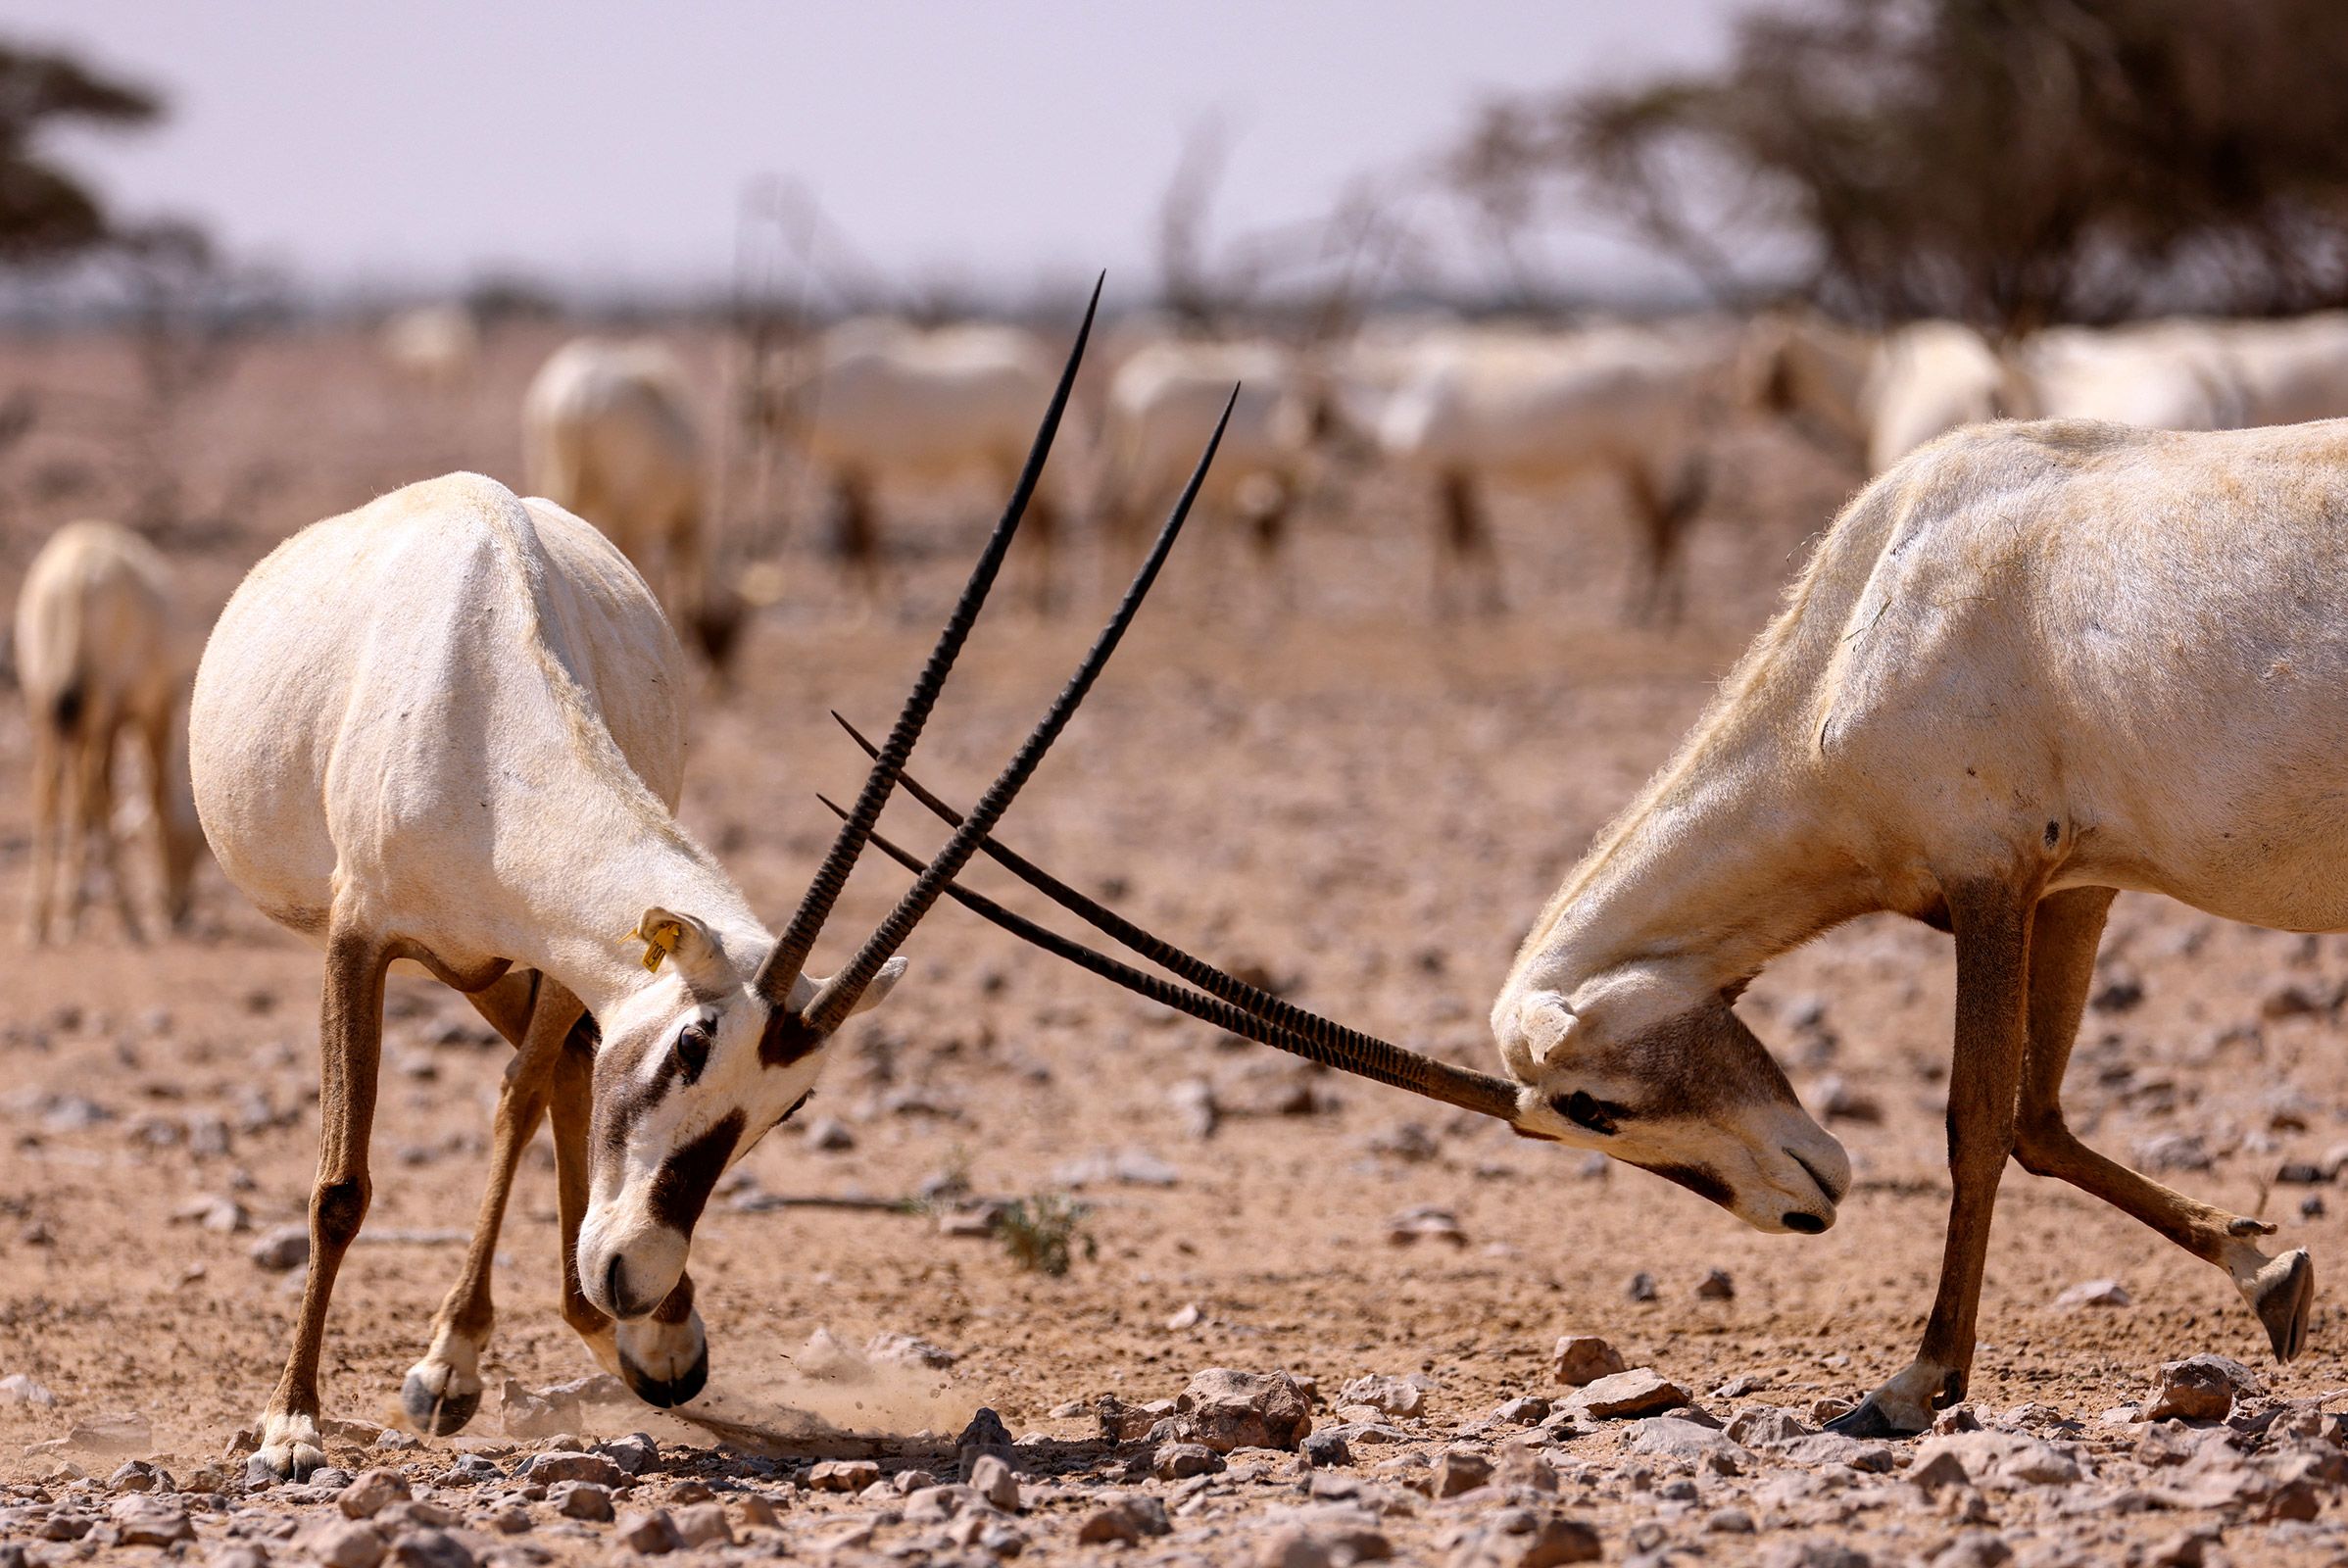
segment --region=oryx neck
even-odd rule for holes
[[[607,837],[589,833],[568,837],[543,883],[553,894],[538,912],[542,925],[528,937],[538,952],[517,961],[541,968],[572,991],[597,1017],[653,983],[658,972],[645,966],[646,943],[629,937],[646,908],[660,906],[690,915],[709,927],[746,981],[774,939],[732,881],[710,856],[671,822],[666,831],[624,832],[617,822]]]
[[[1596,842],[1550,902],[1518,957],[1517,977],[1572,997],[1574,985],[1627,966],[1667,964],[1689,986],[1705,989],[1739,985],[1773,958],[1841,921],[1883,906],[1881,888],[1843,838],[1844,827],[1820,782],[1821,758],[1805,742],[1812,682],[1804,676],[1800,648],[1763,648],[1738,668],[1682,750]]]

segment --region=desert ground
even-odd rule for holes
[[[1435,1563],[2319,1564],[2348,1560],[2341,1315],[2320,1300],[2306,1356],[2285,1369],[2226,1279],[2116,1211],[2015,1168],[2004,1183],[1969,1402],[1925,1440],[1869,1445],[1806,1435],[1908,1360],[1932,1293],[1948,1194],[1940,1138],[1953,978],[1947,938],[1888,917],[1843,927],[1769,970],[1739,1006],[1854,1158],[1857,1191],[1825,1236],[1762,1236],[1663,1181],[1294,1061],[1123,995],[946,906],[911,940],[908,982],[847,1033],[809,1109],[741,1160],[699,1228],[692,1261],[713,1359],[704,1422],[615,1396],[560,1317],[554,1178],[544,1138],[525,1163],[501,1243],[488,1398],[457,1439],[401,1432],[397,1395],[471,1225],[505,1050],[457,996],[421,979],[392,985],[369,1229],[339,1281],[323,1364],[332,1469],[306,1485],[248,1485],[242,1453],[286,1348],[301,1274],[263,1262],[271,1231],[302,1220],[316,1150],[318,953],[265,920],[207,865],[196,932],[133,946],[102,907],[68,945],[12,948],[0,985],[0,1561],[595,1562],[641,1551],[706,1560]],[[1681,627],[1625,625],[1626,528],[1603,489],[1502,499],[1508,613],[1444,619],[1430,613],[1419,498],[1364,473],[1321,496],[1276,576],[1203,519],[1072,730],[1003,825],[1003,839],[1169,936],[1361,1028],[1489,1069],[1488,1003],[1540,904],[1694,718],[1848,482],[1798,442],[1729,428]],[[398,382],[352,330],[269,337],[131,443],[107,402],[136,382],[122,344],[78,334],[10,343],[9,371],[59,411],[0,464],[0,598],[58,523],[131,507],[141,472],[172,476],[178,516],[159,532],[202,616],[286,533],[410,480],[467,466],[518,484],[518,393],[554,329],[502,330],[477,383],[442,394]],[[2327,1271],[2348,1251],[2330,1178],[2348,1158],[2348,939],[2260,932],[2133,895],[2119,902],[2067,1099],[2093,1143],[2208,1200],[2275,1221]],[[830,837],[815,792],[853,790],[862,761],[826,712],[885,725],[999,498],[976,492],[903,498],[881,602],[844,587],[804,515],[778,541],[784,596],[749,629],[731,687],[700,698],[684,818],[779,922]],[[1005,581],[915,759],[925,783],[973,797],[1077,659],[1111,568],[1076,527],[1063,564],[1078,609],[1043,618]],[[0,704],[0,906],[13,921],[27,874],[24,716]],[[1561,1336],[1594,1336],[1670,1385],[1612,1417],[1552,1362]],[[969,1200],[1077,1203],[1064,1274],[1027,1267]],[[2231,1357],[2252,1381],[2192,1419],[2150,1420],[2165,1362]],[[1264,1375],[1258,1402],[1311,1400],[1306,1446],[1293,1410],[1158,1409],[1210,1368]],[[857,874],[817,958],[842,953],[903,884],[876,856]],[[929,846],[935,825],[901,802],[887,831]],[[983,865],[971,882],[1042,912]],[[714,344],[681,333],[712,380]]]

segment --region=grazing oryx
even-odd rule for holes
[[[2060,327],[2037,333],[2021,345],[2017,358],[2029,389],[2029,415],[2053,418],[2086,418],[2168,430],[2214,430],[2266,422],[2251,417],[2234,379],[2224,324],[2189,320],[2162,320],[2112,328]]]
[[[180,718],[193,643],[180,623],[173,573],[147,541],[112,523],[82,520],[60,529],[34,558],[22,587],[15,623],[16,662],[28,711],[32,756],[32,864],[26,925],[29,941],[42,944],[50,936],[62,892],[67,932],[78,933],[86,893],[85,858],[93,840],[122,920],[133,941],[142,934],[118,859],[114,829],[114,772],[119,739],[127,729],[140,744],[159,851],[161,898],[169,923],[184,927],[192,910],[192,878],[203,842],[189,791]]]
[[[1788,420],[1817,446],[1854,459],[1868,475],[1881,472],[1921,445],[1962,425],[2038,412],[2027,376],[1974,328],[1948,319],[1911,322],[1880,336],[1858,331],[1809,314],[1778,314],[1756,321],[1739,353],[1738,378],[1750,403]]]
[[[1028,440],[1030,410],[1049,393],[1054,372],[1049,353],[1031,332],[1007,325],[969,323],[924,331],[885,318],[847,321],[825,332],[815,346],[810,372],[758,391],[755,416],[780,438],[802,444],[807,460],[831,487],[837,556],[870,592],[879,589],[883,547],[872,496],[879,482],[936,485],[977,475],[998,483],[1016,472]],[[1050,602],[1058,514],[1046,494],[1036,495],[1028,530],[1038,565],[1036,598]]]
[[[708,512],[702,444],[684,370],[668,348],[654,340],[618,342],[584,337],[562,346],[540,368],[524,396],[523,434],[527,482],[535,493],[593,523],[613,541],[646,578],[671,621],[691,631],[713,665],[723,667],[739,628],[742,605],[731,593],[710,583],[708,562]]]
[[[1855,1435],[1915,1434],[1967,1390],[1994,1196],[2007,1160],[2103,1199],[2229,1275],[2285,1362],[2304,1348],[2315,1284],[2307,1252],[2261,1248],[2274,1227],[2183,1197],[2090,1150],[2067,1127],[2059,1095],[2114,892],[2155,891],[2218,914],[2297,931],[2348,930],[2348,754],[2338,710],[2348,667],[2348,420],[2232,432],[2166,433],[2076,420],[1972,426],[1922,449],[1865,489],[1834,523],[1788,597],[1676,755],[1573,870],[1524,942],[1491,1014],[1508,1082],[1423,1060],[1237,985],[992,845],[1013,872],[1213,996],[1194,998],[967,895],[963,901],[1042,945],[1235,1031],[1516,1123],[1520,1131],[1615,1155],[1675,1180],[1764,1231],[1824,1231],[1849,1189],[1845,1153],[1801,1108],[1777,1064],[1733,1008],[1743,987],[1772,959],[1845,920],[1887,909],[1954,931],[1958,986],[1947,1126],[1953,1196],[1939,1286],[1918,1356],[1834,1426]]]
[[[1705,415],[1723,373],[1722,355],[1704,334],[1611,328],[1569,334],[1453,334],[1440,339],[1386,406],[1377,431],[1384,454],[1432,484],[1442,524],[1437,559],[1439,605],[1447,602],[1444,577],[1463,566],[1477,575],[1486,608],[1500,607],[1499,567],[1486,514],[1484,494],[1491,485],[1550,486],[1595,472],[1620,477],[1639,527],[1639,564],[1632,608],[1639,617],[1678,618],[1684,595],[1681,560],[1687,530],[1701,507],[1707,487],[1701,448]]]
[[[1072,715],[1154,579],[1188,509],[1178,506],[1086,661],[993,786],[975,818],[838,973],[816,982],[806,961],[1001,565],[1057,426],[1086,338],[1080,331],[1015,489],[856,805],[789,926],[773,936],[711,857],[674,820],[683,754],[681,653],[643,582],[602,534],[561,509],[467,474],[418,484],[297,534],[257,566],[224,610],[198,673],[193,719],[195,785],[205,826],[227,873],[267,913],[324,947],[319,1163],[311,1205],[312,1258],[291,1356],[266,1410],[257,1466],[278,1475],[305,1475],[319,1464],[318,1362],[334,1276],[369,1206],[368,1153],[387,966],[410,959],[467,995],[520,1051],[501,1094],[491,1181],[469,1261],[403,1396],[427,1430],[456,1431],[477,1407],[496,1228],[520,1152],[551,1106],[556,1136],[566,1318],[642,1398],[673,1406],[705,1386],[708,1350],[685,1268],[692,1230],[723,1169],[807,1099],[842,1022],[882,998],[904,967],[895,954]]]
[[[1243,386],[1204,504],[1223,514],[1243,519],[1260,557],[1278,555],[1288,519],[1304,488],[1304,469],[1318,434],[1317,403],[1305,387],[1296,355],[1270,343],[1159,340],[1145,345],[1121,363],[1109,383],[1106,411],[1107,463],[1101,480],[1101,529],[1111,540],[1127,540],[1181,485],[1199,440],[1213,427],[1233,382]]]
[[[386,361],[394,369],[428,391],[447,395],[467,383],[477,370],[481,350],[481,331],[471,313],[458,304],[436,304],[409,308],[394,315],[384,323],[379,342]]]

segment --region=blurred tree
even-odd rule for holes
[[[108,75],[70,56],[0,41],[0,264],[19,266],[53,264],[83,254],[114,237],[112,220],[95,193],[51,159],[42,145],[46,133],[60,126],[80,123],[117,127],[144,126],[161,118],[161,101],[147,89]]]
[[[1723,293],[1750,292],[1759,261],[1826,309],[1877,322],[1944,315],[2011,335],[2058,320],[2107,320],[2151,308],[2275,313],[2348,303],[2348,17],[2336,0],[1776,0],[1739,22],[1729,61],[1716,73],[1489,106],[1449,169],[1491,227],[1509,233],[1546,219],[1564,182],[1578,181]]]

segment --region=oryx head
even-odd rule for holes
[[[605,1017],[594,1071],[588,1207],[575,1250],[580,1286],[593,1305],[622,1321],[687,1311],[669,1298],[684,1271],[693,1227],[723,1169],[807,1100],[845,1019],[881,1000],[905,966],[894,955],[977,848],[1069,720],[1134,616],[1181,528],[1215,447],[1213,441],[1120,604],[1070,681],[988,791],[979,807],[840,971],[817,982],[804,972],[810,952],[909,755],[1003,559],[1060,419],[1094,316],[1090,308],[1014,493],[801,905],[778,939],[750,941],[713,930],[682,910],[649,908],[636,929],[656,978]]]
[[[1665,967],[1624,971],[1567,994],[1526,983],[1546,960],[1535,950],[1512,978],[1493,1018],[1510,1077],[1494,1077],[1415,1053],[1317,1015],[1245,982],[1157,937],[990,837],[982,849],[1011,874],[1151,962],[1200,989],[1194,992],[1097,952],[965,888],[948,890],[965,906],[1025,940],[1127,988],[1229,1031],[1352,1074],[1507,1122],[1524,1136],[1600,1151],[1646,1168],[1724,1205],[1761,1230],[1817,1232],[1830,1226],[1850,1179],[1842,1148],[1805,1113],[1776,1063],[1718,992],[1691,992]],[[946,821],[968,828],[961,813],[907,775],[905,789]],[[875,844],[913,870],[922,863],[876,836]]]
[[[1688,978],[1671,959],[1630,964],[1573,984],[1536,948],[1519,960],[1492,1012],[1492,1025],[1505,1067],[1529,1092],[1519,1130],[1613,1156],[1656,1173],[1727,1208],[1759,1230],[1817,1233],[1831,1226],[1850,1181],[1849,1159],[1839,1144],[1806,1113],[1777,1062],[1733,1009],[1731,996]]]

